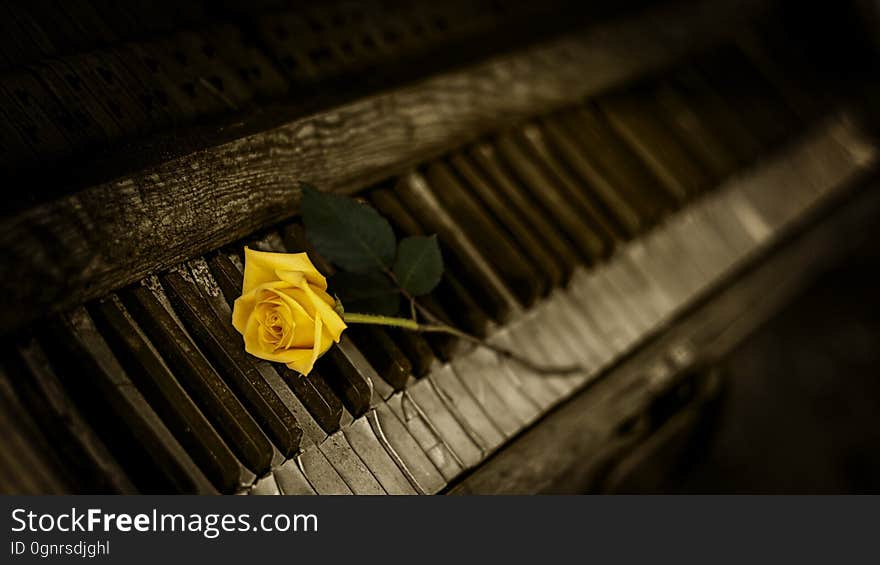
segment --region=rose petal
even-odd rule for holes
[[[257,287],[263,284],[276,281],[280,278],[276,271],[287,272],[300,272],[311,283],[326,290],[327,284],[325,278],[314,266],[306,253],[274,253],[255,250],[245,247],[245,266],[244,271],[243,294],[246,294]]]

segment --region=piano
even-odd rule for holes
[[[8,198],[0,223],[3,272],[0,315],[0,493],[424,494],[605,492],[640,461],[670,465],[669,446],[687,438],[724,383],[715,363],[827,266],[870,239],[879,217],[874,50],[850,25],[867,3],[812,9],[780,1],[625,2],[599,7],[561,1],[383,1],[171,3],[87,1],[46,7],[40,2],[0,6],[0,155]],[[398,236],[438,233],[447,267],[441,283],[422,303],[443,321],[542,363],[583,366],[577,374],[543,375],[452,337],[352,326],[307,377],[247,355],[231,323],[231,302],[241,293],[243,246],[272,251],[311,251],[297,212],[301,183],[361,198],[389,218]],[[324,274],[333,268],[312,254]]]

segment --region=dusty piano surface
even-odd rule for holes
[[[204,26],[196,13],[186,32],[154,27],[147,42],[108,38],[103,43],[4,55],[4,166],[15,179],[39,179],[32,191],[22,191],[0,221],[4,265],[0,418],[9,436],[0,442],[0,488],[5,492],[169,492],[283,494],[403,494],[590,491],[601,487],[618,460],[635,446],[665,433],[718,384],[707,365],[783,303],[812,274],[857,244],[880,211],[875,178],[876,150],[863,83],[820,72],[788,36],[773,3],[715,2],[641,4],[615,14],[582,14],[568,23],[514,3],[504,18],[488,4],[401,15],[415,53],[449,43],[478,50],[468,61],[460,55],[429,73],[400,72],[390,86],[381,85],[382,62],[400,57],[394,36],[356,18],[347,4],[294,13],[270,2],[245,21],[245,45],[222,42],[241,31],[225,16]],[[242,245],[273,251],[309,250],[297,212],[300,182],[361,196],[388,217],[399,235],[439,233],[448,272],[424,306],[460,328],[544,362],[582,364],[582,375],[544,376],[452,339],[375,328],[353,327],[308,378],[245,354],[230,321],[230,305],[241,289]],[[344,46],[359,29],[390,44],[372,58]],[[474,40],[503,23],[523,33],[526,46]],[[82,127],[69,130],[46,109],[77,109]],[[66,71],[84,83],[88,96],[63,97],[79,80],[54,81]],[[343,80],[365,76],[359,96],[341,96]],[[148,110],[160,91],[171,99],[154,117]],[[531,17],[542,23],[530,37],[521,23]],[[412,31],[421,17],[437,36]],[[187,100],[187,84],[208,98]],[[165,65],[149,78],[150,57]],[[108,82],[101,69],[123,77]]]

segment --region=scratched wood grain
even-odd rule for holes
[[[280,127],[172,159],[161,164],[0,219],[0,259],[5,275],[0,281],[0,333],[5,333],[37,318],[73,306],[296,214],[300,182],[305,181],[327,190],[351,192],[406,169],[421,160],[517,120],[554,109],[668,64],[690,51],[721,40],[755,14],[757,3],[716,0],[658,8],[591,27],[579,33],[560,37],[525,51],[508,54],[290,122]]]

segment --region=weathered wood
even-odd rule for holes
[[[451,489],[450,494],[485,494],[585,492],[595,487],[612,454],[619,453],[621,444],[631,445],[631,433],[643,438],[645,430],[633,430],[625,423],[635,422],[657,392],[657,388],[646,380],[645,371],[654,361],[666,357],[672,346],[688,341],[704,360],[718,359],[782,307],[815,276],[851,252],[870,244],[869,235],[880,214],[880,193],[876,174],[870,179],[848,186],[818,210],[812,210],[796,222],[779,242],[754,259],[738,276],[727,281],[636,354],[626,359],[593,385],[575,396],[510,443]],[[826,218],[816,225],[816,219],[826,214]]]
[[[364,186],[504,124],[576,101],[584,96],[658,68],[703,45],[720,40],[755,12],[732,0],[717,0],[661,8],[592,27],[581,33],[560,38],[524,52],[507,55],[301,119],[278,128],[173,159],[151,169],[96,186],[0,220],[0,251],[6,273],[0,287],[0,332],[5,333],[40,316],[73,306],[295,214],[299,196],[298,183],[304,180],[328,190],[348,192]]]

